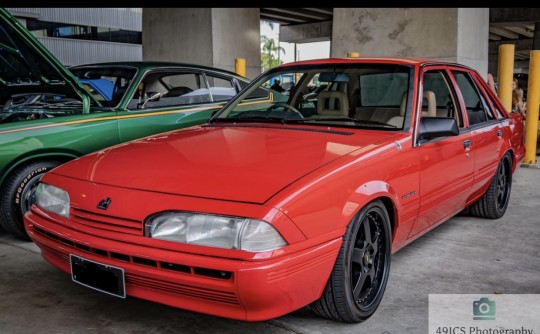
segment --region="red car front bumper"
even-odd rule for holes
[[[103,238],[73,230],[35,213],[29,212],[24,216],[25,226],[30,237],[40,247],[43,257],[50,263],[68,273],[71,272],[69,255],[73,254],[89,260],[124,269],[126,295],[140,298],[188,310],[229,318],[250,321],[259,321],[277,317],[302,307],[319,298],[329,277],[342,242],[341,237],[285,256],[255,261],[211,257],[193,253],[179,252]]]

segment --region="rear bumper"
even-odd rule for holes
[[[65,227],[29,211],[24,218],[26,229],[30,237],[39,247],[44,258],[50,263],[70,274],[69,254],[73,254],[93,261],[122,268],[125,272],[127,295],[152,301],[183,309],[234,319],[250,321],[260,321],[277,317],[302,307],[319,298],[326,284],[341,245],[341,238],[336,239],[289,255],[257,261],[250,261],[212,257],[196,254],[160,249],[98,237]]]

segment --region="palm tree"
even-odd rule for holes
[[[272,31],[274,28],[274,23],[273,21],[261,20],[263,23],[269,26]]]
[[[282,47],[276,44],[276,42],[273,38],[269,38],[263,35],[261,38],[261,60],[263,71],[276,66],[282,63],[280,57],[281,52],[285,53],[285,49]],[[274,57],[275,53],[277,53],[277,59]]]

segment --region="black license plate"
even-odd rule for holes
[[[70,255],[70,262],[71,266],[72,280],[77,283],[104,293],[125,299],[125,279],[124,270],[121,268],[107,265],[96,262],[71,254]]]

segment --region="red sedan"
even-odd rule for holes
[[[133,296],[181,308],[229,318],[254,321],[277,317],[309,304],[316,314],[343,322],[360,322],[374,313],[382,298],[389,275],[391,254],[464,209],[476,216],[495,219],[504,215],[510,200],[512,174],[524,158],[523,123],[519,115],[508,114],[477,72],[460,65],[422,59],[365,59],[328,59],[287,64],[262,74],[204,125],[153,136],[99,151],[61,166],[46,174],[36,192],[36,203],[25,217],[26,230],[46,260],[70,274],[75,282],[118,297]],[[271,88],[276,78],[291,77],[296,81],[288,92],[280,93]]]

